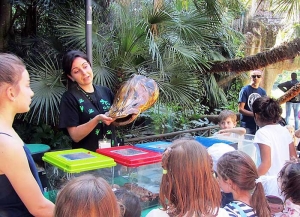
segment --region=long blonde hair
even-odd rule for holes
[[[170,216],[185,216],[189,217],[194,215],[197,216],[211,216],[217,214],[221,201],[221,194],[220,189],[216,180],[213,176],[211,160],[204,146],[195,140],[189,139],[179,139],[174,141],[172,145],[166,149],[164,153],[163,152],[162,165],[164,172],[160,188],[160,202],[164,210],[166,210]]]

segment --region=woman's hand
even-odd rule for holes
[[[78,142],[80,141],[88,135],[98,124],[102,122],[107,125],[109,125],[115,120],[110,117],[109,117],[104,114],[99,114],[92,119],[86,123],[76,126],[67,128],[68,131],[70,136],[74,142]]]
[[[100,114],[96,116],[100,119],[98,120],[101,121],[107,125],[110,125],[114,120],[110,117],[107,116],[103,114]]]

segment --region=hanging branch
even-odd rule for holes
[[[289,42],[265,52],[258,53],[258,54],[246,57],[246,58],[230,60],[222,62],[215,62],[212,67],[207,71],[211,73],[226,72],[231,72],[237,74],[230,76],[230,78],[225,79],[218,83],[221,86],[229,80],[243,72],[255,69],[259,69],[275,63],[281,62],[285,60],[292,59],[300,55],[300,38],[297,38],[290,42]],[[300,93],[300,83],[293,87],[277,100],[281,104],[282,104],[288,101]]]
[[[207,71],[211,73],[224,72],[233,72],[237,73],[239,72],[243,72],[255,69],[259,69],[275,63],[294,58],[300,54],[300,38],[297,38],[290,42],[289,42],[265,52],[258,53],[258,54],[246,57],[246,58],[230,60],[222,62],[215,62],[212,67]]]
[[[295,85],[283,95],[276,100],[280,103],[278,104],[282,104],[290,100],[296,96],[296,95],[300,94],[300,83],[298,83]]]

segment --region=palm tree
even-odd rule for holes
[[[294,23],[298,23],[299,25],[300,19],[300,1],[298,0],[270,0],[271,9],[276,13],[285,14],[287,15],[287,20],[291,21]]]
[[[108,11],[103,12],[97,4],[94,5],[93,20],[93,69],[95,77],[95,83],[105,85],[116,90],[121,82],[125,80],[134,73],[143,74],[156,80],[160,89],[160,101],[166,104],[174,104],[191,109],[197,106],[196,99],[200,99],[198,103],[205,99],[207,104],[216,107],[226,102],[225,94],[218,85],[214,75],[205,73],[214,61],[234,56],[236,47],[231,46],[238,37],[234,37],[235,33],[221,14],[219,7],[209,7],[213,1],[190,1],[188,9],[177,9],[175,2],[171,1],[166,2],[158,9],[154,10],[153,4],[148,1],[132,1],[126,6],[115,3],[111,3]],[[61,75],[60,63],[61,53],[68,49],[80,49],[84,51],[85,34],[84,13],[81,7],[63,8],[56,6],[57,14],[53,15],[51,21],[56,27],[54,32],[56,37],[63,46],[63,50],[50,49],[50,45],[46,48],[47,52],[31,55],[34,60],[29,65],[29,72],[33,75],[32,84],[34,92],[39,93],[34,96],[31,113],[27,114],[31,121],[38,122],[42,120],[52,124],[57,124],[58,105],[62,94],[65,89]]]

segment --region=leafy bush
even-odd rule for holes
[[[48,145],[53,149],[70,149],[71,147],[71,141],[70,137],[66,135],[61,131],[60,131],[55,127],[49,126],[51,125],[43,124],[35,125],[31,123],[29,123],[25,120],[18,120],[16,119],[13,126],[16,131],[24,142],[27,144],[44,144]]]

